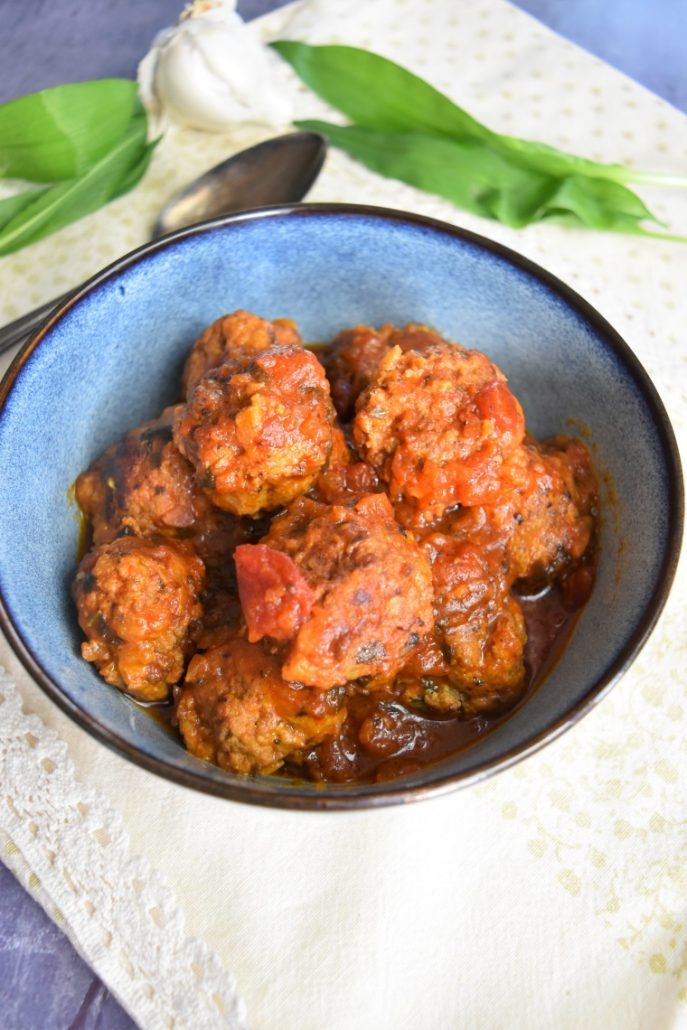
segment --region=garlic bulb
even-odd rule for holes
[[[182,12],[177,25],[159,32],[138,70],[139,92],[144,105],[159,128],[171,122],[209,131],[225,131],[240,123],[248,123],[284,126],[292,119],[291,107],[279,83],[275,84],[271,56],[248,25],[235,13],[233,0],[196,0]]]

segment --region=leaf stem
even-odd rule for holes
[[[625,181],[648,184],[680,188],[687,188],[687,177],[683,176],[668,174],[649,172],[644,172],[631,168],[626,168]]]
[[[677,234],[657,232],[650,230],[642,229],[634,233],[637,235],[670,242],[687,243],[687,236]]]

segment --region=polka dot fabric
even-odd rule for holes
[[[114,796],[136,843],[171,878],[193,926],[235,973],[254,1027],[345,1028],[525,1027],[529,1028],[687,1026],[687,632],[687,571],[683,560],[667,609],[641,657],[608,698],[562,739],[485,785],[405,811],[326,818],[243,811],[209,798],[198,798],[128,769],[135,804]],[[428,79],[491,128],[595,158],[668,174],[683,174],[687,163],[687,118],[667,104],[501,0],[312,0],[284,9],[255,24],[264,39],[286,38],[361,46],[382,53]],[[377,204],[431,215],[492,237],[542,264],[590,301],[623,335],[650,374],[671,415],[684,454],[687,443],[687,343],[685,338],[687,245],[540,225],[517,231],[469,215],[434,197],[369,172],[334,150],[309,199]],[[0,324],[76,284],[145,239],[156,212],[172,193],[209,165],[262,138],[245,127],[225,137],[178,130],[163,138],[143,185],[105,209],[20,253],[0,260]],[[163,796],[173,804],[183,795],[181,824],[190,830],[182,856],[160,850],[153,820]],[[687,234],[687,191],[653,187],[637,189],[670,231]],[[275,76],[294,95],[297,117],[338,118],[274,57]],[[69,741],[76,762],[93,748],[72,725],[50,710],[34,686],[25,683],[25,696]],[[103,754],[95,775],[103,789],[116,778],[120,760]],[[289,947],[269,946],[281,918],[287,921]],[[229,922],[216,914],[220,896],[233,912]],[[196,862],[206,870],[202,886],[191,872]],[[295,960],[299,955],[318,961],[316,970]],[[225,862],[216,856],[231,839]],[[282,834],[275,857],[274,827]]]

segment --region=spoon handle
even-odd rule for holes
[[[67,293],[50,301],[31,311],[12,322],[0,328],[0,355],[16,344],[23,341],[46,320],[53,310],[71,295]]]

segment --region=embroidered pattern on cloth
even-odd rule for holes
[[[128,837],[118,814],[94,788],[78,781],[64,742],[36,716],[23,713],[20,697],[12,678],[0,667],[0,856],[65,932],[84,959],[104,979],[114,994],[124,997],[128,1011],[145,1028],[246,1030],[244,1007],[231,978],[204,942],[186,937],[183,918],[172,891],[145,860],[130,857]]]

